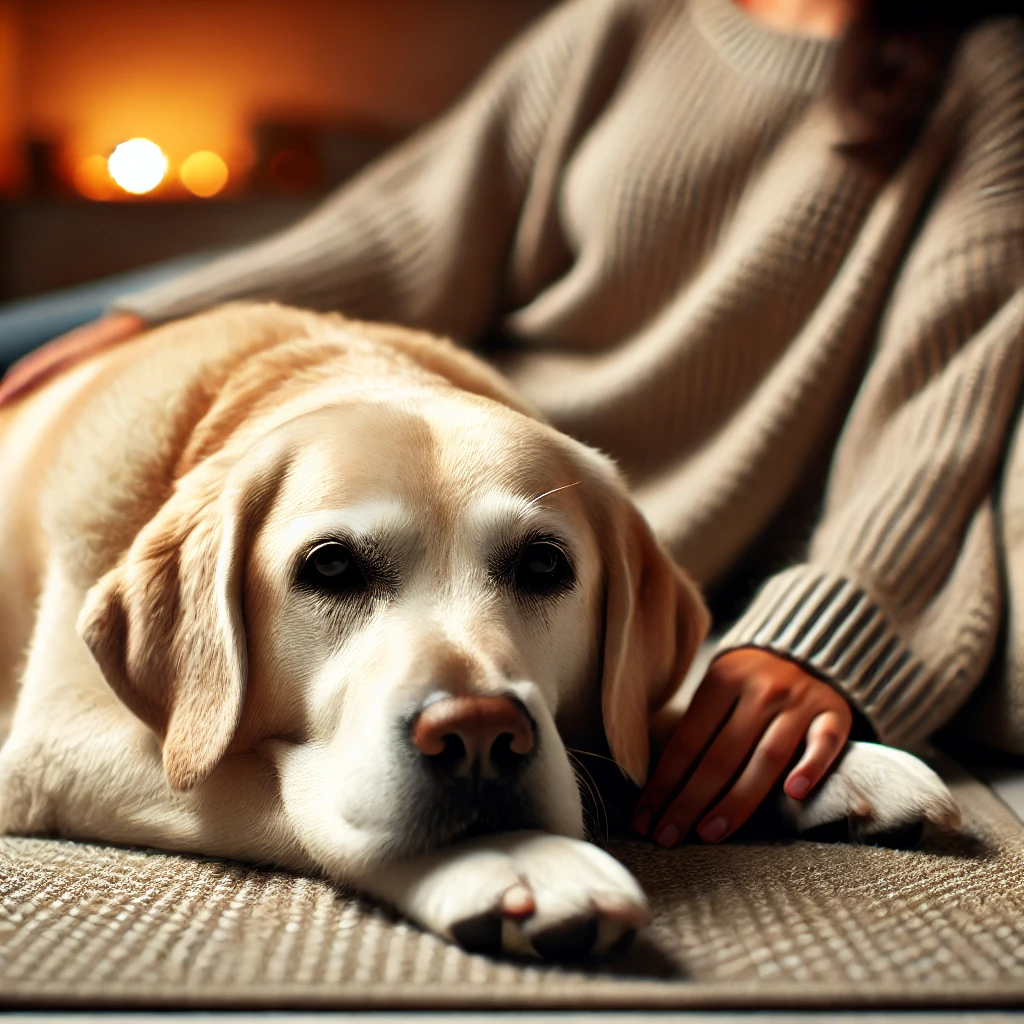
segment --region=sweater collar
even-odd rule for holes
[[[733,0],[691,0],[690,7],[695,27],[727,62],[744,75],[769,85],[809,94],[819,94],[826,82],[837,43],[832,40],[790,34],[774,28],[752,17]]]

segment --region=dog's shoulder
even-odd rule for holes
[[[108,569],[170,494],[184,451],[240,366],[260,353],[309,334],[315,327],[317,315],[272,304],[231,304],[205,314],[164,325],[100,357],[101,365],[85,389],[60,412],[61,426],[42,485],[39,504],[43,529],[51,546],[57,548],[65,568],[85,587]]]

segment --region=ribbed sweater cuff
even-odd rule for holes
[[[870,722],[882,742],[893,745],[907,745],[922,738],[913,727],[926,709],[921,705],[923,665],[897,633],[886,613],[862,588],[845,578],[812,565],[799,565],[768,580],[746,612],[721,639],[716,654],[747,646],[769,650],[802,664],[837,687]]]

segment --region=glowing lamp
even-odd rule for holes
[[[108,159],[107,165],[110,176],[119,186],[127,192],[138,195],[150,192],[162,181],[167,171],[168,161],[161,149],[154,142],[144,138],[134,138],[118,145]]]
[[[114,190],[114,185],[108,172],[107,159],[98,154],[94,154],[83,159],[74,168],[72,178],[74,186],[81,195],[94,200],[102,200],[110,198]]]
[[[228,182],[229,172],[227,165],[223,159],[212,151],[197,151],[187,157],[181,166],[179,174],[182,183],[189,192],[201,198],[208,198],[221,192]]]

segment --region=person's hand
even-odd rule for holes
[[[0,382],[0,405],[39,385],[61,370],[93,354],[142,332],[148,326],[143,319],[131,313],[116,313],[101,318],[67,333],[28,355],[12,366]]]
[[[713,662],[672,735],[634,811],[633,828],[643,836],[652,832],[657,843],[670,848],[683,839],[696,823],[698,835],[706,842],[720,842],[743,824],[775,785],[805,742],[803,755],[785,780],[784,790],[791,798],[802,799],[820,782],[847,741],[852,724],[852,709],[841,693],[784,658],[762,649],[744,648],[727,652]]]

